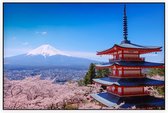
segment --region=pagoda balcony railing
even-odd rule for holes
[[[116,77],[121,78],[119,77],[126,78],[141,78],[146,77],[146,74],[141,74],[143,73],[139,74],[131,74],[117,75],[113,75],[112,73],[108,75],[111,77],[115,77],[118,78]]]
[[[120,61],[145,61],[145,58],[143,57],[139,58],[113,58],[109,59],[109,62]]]
[[[129,96],[140,96],[149,95],[151,94],[147,91],[141,92],[136,92],[122,93],[123,92],[120,93],[116,91],[108,91],[108,92],[118,96],[124,97]]]

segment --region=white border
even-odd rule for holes
[[[2,0],[0,6],[0,12],[1,14],[0,19],[0,23],[1,27],[0,28],[0,39],[1,37],[0,46],[1,50],[0,53],[1,57],[0,62],[0,68],[1,66],[0,73],[1,73],[0,76],[1,83],[0,88],[0,97],[1,105],[0,103],[1,112],[10,112],[19,113],[26,112],[24,113],[31,112],[51,112],[49,113],[54,112],[52,113],[59,112],[65,112],[63,113],[70,112],[68,113],[77,112],[75,113],[82,112],[80,113],[84,112],[91,113],[89,112],[104,113],[109,112],[109,113],[113,112],[117,113],[126,112],[128,113],[133,112],[139,113],[150,112],[160,112],[165,113],[167,112],[168,104],[166,104],[166,110],[123,110],[125,111],[121,110],[74,110],[76,111],[72,110],[9,110],[11,111],[6,110],[2,110],[2,92],[2,78],[3,74],[2,69],[2,50],[3,52],[2,43],[2,32],[3,28],[2,17],[2,8],[3,2],[165,2],[165,53],[167,57],[168,52],[167,54],[166,50],[167,52],[167,46],[166,41],[168,44],[168,39],[166,37],[167,36],[166,33],[168,33],[168,30],[166,29],[168,25],[168,21],[167,23],[166,20],[168,20],[168,13],[166,15],[166,12],[168,12],[168,3],[167,0],[133,0],[135,1],[131,0],[28,0],[30,1],[24,0]],[[166,71],[165,76],[167,75],[167,62],[166,57],[165,60]],[[168,88],[166,87],[166,92],[165,90],[166,96],[165,101],[166,101],[168,96],[167,92]],[[166,82],[166,86],[168,85],[167,81]],[[167,80],[167,76],[166,79]]]

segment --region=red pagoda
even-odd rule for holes
[[[98,94],[91,94],[92,97],[101,103],[109,107],[113,107],[122,103],[124,104],[119,107],[124,108],[130,108],[134,106],[137,108],[157,107],[161,107],[164,108],[165,104],[165,100],[160,98],[157,98],[153,96],[150,96],[149,91],[145,90],[145,87],[152,86],[164,86],[164,81],[151,79],[146,77],[147,76],[143,73],[142,69],[149,68],[164,68],[164,64],[162,63],[158,63],[146,62],[145,59],[140,57],[141,54],[144,54],[152,52],[157,52],[161,51],[161,47],[148,46],[144,46],[131,43],[127,38],[128,33],[127,30],[127,20],[126,11],[126,7],[124,4],[123,30],[123,32],[124,40],[120,43],[122,44],[115,44],[113,47],[103,51],[97,52],[97,55],[111,55],[112,57],[109,61],[108,63],[96,64],[96,69],[109,69],[110,73],[108,77],[93,79],[94,82],[101,85],[106,86],[107,92],[103,92]]]

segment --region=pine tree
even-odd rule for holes
[[[93,82],[93,78],[95,78],[95,65],[92,63],[91,62],[89,69],[84,78],[84,81],[85,85],[90,84],[94,83]]]
[[[85,85],[89,84],[89,79],[88,72],[87,72],[84,78],[84,83]]]

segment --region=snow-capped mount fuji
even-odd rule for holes
[[[82,58],[71,56],[67,54],[62,51],[55,48],[47,44],[46,44],[32,50],[25,54],[9,57],[4,58],[4,62],[5,66],[20,67],[35,67],[54,67],[65,66],[72,67],[70,66],[77,67],[87,67],[91,64],[89,63],[96,63],[97,61],[92,60],[84,58]]]
[[[41,45],[41,46],[35,49],[34,49],[27,53],[27,55],[43,55],[44,57],[48,56],[59,55],[71,56],[63,52],[62,51],[55,48],[50,45],[46,44],[45,45]]]

